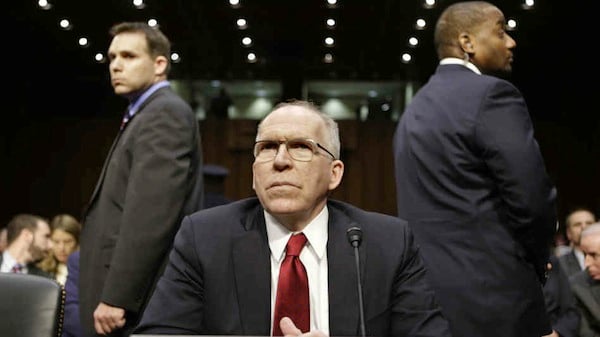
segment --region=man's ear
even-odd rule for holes
[[[155,59],[155,75],[159,76],[166,75],[167,65],[168,67],[168,61],[165,56],[160,55],[162,56],[157,56]]]
[[[459,35],[458,41],[459,39],[459,44],[464,53],[468,53],[470,54],[474,52],[473,42],[471,37],[469,33],[464,32]]]

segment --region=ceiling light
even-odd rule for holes
[[[138,9],[141,9],[145,8],[145,4],[144,4],[143,0],[133,0],[132,2],[134,6]]]
[[[510,20],[507,20],[507,30],[512,31],[516,30],[517,26],[517,24],[516,20],[512,19],[508,19]]]
[[[106,60],[103,54],[99,52],[95,54],[94,58],[96,61],[96,62],[100,63],[104,63]]]
[[[69,20],[67,19],[63,19],[59,21],[59,25],[62,29],[67,30],[73,29],[72,28],[72,26]]]
[[[336,23],[335,19],[331,18],[330,18],[326,20],[326,23],[328,27],[333,28],[336,24]]]
[[[251,52],[247,54],[247,61],[250,63],[255,63],[257,60],[257,58],[255,54]]]
[[[525,0],[523,4],[522,3],[522,8],[527,10],[533,8],[535,4],[534,0]]]
[[[407,64],[411,62],[412,58],[412,56],[408,53],[404,53],[403,55],[402,53],[401,59],[403,63]]]
[[[252,39],[249,37],[244,37],[242,40],[242,44],[245,46],[250,46],[252,43]]]
[[[172,52],[170,57],[172,62],[174,63],[178,63],[181,62],[181,58],[179,54],[175,52]]]
[[[334,44],[334,39],[331,37],[326,37],[324,41],[327,46],[333,46]]]
[[[247,23],[246,19],[242,18],[240,18],[236,21],[236,25],[237,25],[239,29],[243,29],[247,28]]]
[[[323,62],[326,63],[333,63],[333,55],[329,53],[327,53],[324,55]]]
[[[413,47],[417,46],[419,42],[417,38],[413,36],[408,39],[408,42],[409,46]]]
[[[158,21],[155,19],[149,19],[147,22],[150,27],[157,27],[158,25]]]
[[[233,7],[235,8],[239,7],[240,3],[240,1],[238,0],[229,0],[229,4]]]
[[[41,9],[48,10],[52,8],[52,6],[48,1],[44,0],[39,0],[38,3],[38,5]]]
[[[423,4],[424,7],[427,8],[433,8],[435,6],[435,2],[437,1],[434,0],[425,0]]]
[[[418,19],[417,19],[415,24],[415,28],[420,30],[425,29],[426,25],[426,21],[424,19],[420,18]]]
[[[78,44],[82,47],[86,47],[90,44],[89,43],[88,39],[84,37],[80,37],[78,40]]]

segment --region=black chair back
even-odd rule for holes
[[[34,275],[7,273],[0,273],[0,336],[23,337],[61,337],[65,295],[64,289],[59,283],[49,278]]]

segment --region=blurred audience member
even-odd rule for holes
[[[69,255],[79,248],[79,237],[81,230],[81,223],[75,218],[68,214],[61,214],[55,216],[51,221],[51,238],[53,245],[51,253],[44,259],[37,264],[39,268],[53,275],[61,285],[65,285],[67,277],[67,267],[66,265]]]
[[[581,233],[587,226],[592,224],[596,221],[596,217],[589,209],[580,207],[570,212],[567,216],[565,221],[566,233],[568,239],[570,243],[571,250],[570,252],[559,257],[559,262],[561,263],[561,267],[569,277],[583,270],[584,268],[584,254],[580,247]]]
[[[583,252],[585,256],[584,263],[585,269],[571,276],[569,280],[579,308],[581,313],[581,320],[579,332],[579,337],[595,337],[600,336],[600,223],[595,223],[587,226],[581,233],[580,238],[580,248]]]
[[[47,220],[39,216],[30,214],[18,214],[11,219],[7,227],[7,239],[8,245],[6,249],[0,257],[0,272],[9,272],[38,275],[53,278],[52,275],[38,268],[35,264],[47,256],[52,248],[52,243],[50,237],[51,231]]]
[[[7,231],[6,227],[2,227],[4,228],[0,229],[0,253],[4,251],[6,249],[7,245]]]
[[[81,337],[82,335],[80,320],[79,309],[79,250],[77,250],[68,256],[67,265],[68,273],[65,286],[66,295],[65,299],[64,320],[62,337]]]
[[[548,277],[543,289],[547,311],[550,318],[553,332],[548,336],[555,337],[577,337],[579,328],[580,316],[573,293],[570,287],[569,281],[567,276],[561,268],[557,256],[551,255],[548,270]]]
[[[231,98],[227,92],[225,88],[221,88],[218,94],[212,98],[210,102],[209,113],[209,117],[213,117],[217,119],[221,119],[223,120],[228,119],[229,113],[229,108],[233,103]]]
[[[567,239],[566,239],[564,234],[562,232],[558,231],[555,235],[553,252],[555,256],[561,256],[570,253],[572,250]]]
[[[203,167],[204,182],[205,186],[204,203],[204,208],[208,208],[229,203],[231,200],[226,197],[224,193],[225,189],[225,178],[229,175],[229,170],[223,166],[212,164],[205,164]]]

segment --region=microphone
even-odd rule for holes
[[[354,249],[356,271],[357,273],[357,284],[359,303],[359,312],[360,324],[361,336],[364,337],[366,336],[365,324],[363,304],[362,287],[361,277],[360,270],[359,247],[362,241],[362,229],[356,226],[349,228],[346,233],[348,241]]]

